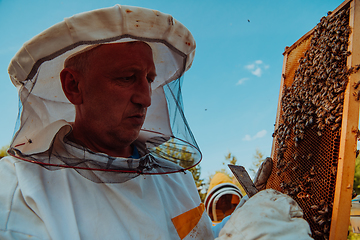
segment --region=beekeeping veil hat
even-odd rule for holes
[[[208,190],[204,202],[206,210],[213,223],[218,223],[224,218],[229,215],[233,212],[243,196],[240,190],[233,182],[228,176],[222,173],[218,172],[212,178],[210,182]]]
[[[13,84],[18,88],[20,100],[19,118],[17,124],[17,128],[9,151],[12,155],[27,161],[35,162],[52,170],[61,167],[69,167],[74,168],[82,174],[89,178],[95,173],[97,181],[118,182],[124,181],[139,174],[158,174],[182,171],[196,165],[201,159],[201,154],[184,116],[181,92],[182,75],[191,67],[195,51],[195,42],[189,30],[171,16],[154,10],[135,7],[116,5],[113,7],[96,10],[75,15],[51,27],[25,43],[12,60],[8,70]],[[143,127],[135,144],[139,150],[141,159],[114,158],[100,153],[94,153],[67,140],[66,135],[72,130],[69,122],[73,122],[75,118],[75,108],[65,96],[62,90],[59,74],[64,66],[64,62],[71,57],[101,44],[117,43],[131,41],[142,41],[147,43],[152,49],[157,76],[152,84],[152,98]]]

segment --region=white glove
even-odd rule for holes
[[[302,210],[292,198],[273,189],[267,189],[262,191],[261,191],[245,202],[243,206],[234,211],[229,220],[221,230],[219,236],[216,240],[233,240],[237,239],[242,240],[275,240],[287,240],[291,239],[302,240],[307,240],[312,239],[310,228],[307,222],[302,218],[303,214]]]

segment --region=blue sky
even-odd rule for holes
[[[172,15],[191,31],[197,43],[197,48],[193,66],[185,75],[183,86],[183,95],[186,117],[203,154],[202,169],[202,177],[206,177],[223,167],[224,156],[229,152],[236,156],[240,165],[251,168],[256,148],[266,156],[270,156],[278,100],[284,49],[292,44],[317,24],[322,17],[342,3],[342,0],[285,0],[271,1],[227,0],[223,1],[201,0],[166,1],[126,0],[122,1],[104,0],[65,0],[61,1],[49,0],[0,0],[0,95],[1,111],[0,124],[1,128],[0,147],[9,144],[12,137],[18,110],[18,98],[16,89],[11,83],[7,73],[7,68],[11,59],[23,43],[42,31],[65,18],[78,13],[117,4],[139,6],[158,10]]]

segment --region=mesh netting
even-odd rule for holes
[[[21,113],[17,122],[18,129],[14,139],[26,139],[21,143],[11,145],[10,154],[21,159],[42,165],[51,170],[56,170],[62,168],[74,168],[83,176],[95,182],[117,183],[126,181],[142,174],[165,174],[182,171],[195,166],[201,161],[201,153],[188,125],[183,110],[181,87],[184,69],[180,63],[186,62],[186,56],[160,43],[149,43],[159,52],[166,53],[169,59],[173,59],[165,71],[160,63],[156,70],[160,79],[153,83],[152,105],[148,109],[146,119],[138,139],[133,143],[141,156],[125,158],[112,157],[102,153],[97,153],[70,141],[67,136],[71,131],[71,124],[75,119],[75,108],[65,97],[61,87],[60,80],[56,81],[51,79],[57,79],[56,73],[61,72],[62,66],[58,61],[63,62],[64,56],[60,55],[42,63],[34,77],[24,82],[19,92],[21,105],[19,109]],[[177,75],[181,75],[174,80],[170,79]],[[165,78],[162,72],[170,75]],[[162,56],[156,55],[157,60]],[[67,56],[71,53],[64,52]]]
[[[48,150],[44,152],[33,154],[24,154],[15,147],[10,149],[10,154],[21,159],[42,165],[50,170],[57,170],[64,167],[76,169],[81,175],[95,182],[119,183],[129,180],[142,174],[165,174],[183,171],[197,165],[201,160],[201,153],[188,125],[183,112],[183,107],[181,91],[181,84],[183,77],[164,85],[164,89],[173,135],[169,136],[156,132],[143,129],[140,131],[145,132],[156,136],[147,139],[145,143],[139,142],[134,143],[139,152],[141,157],[139,159],[112,157],[102,153],[97,153],[70,141],[66,137],[72,129],[69,127],[64,127],[57,133]],[[28,97],[22,100],[28,104]]]
[[[142,174],[162,174],[183,171],[199,163],[201,159],[201,154],[184,116],[181,95],[182,76],[190,67],[194,58],[196,43],[190,31],[172,16],[150,9],[128,6],[115,5],[114,7],[99,9],[74,15],[52,26],[26,42],[15,55],[11,61],[8,69],[11,80],[18,89],[20,98],[19,117],[10,150],[11,155],[24,160],[40,164],[52,170],[63,168],[74,168],[85,177],[97,182],[122,182]],[[75,115],[81,111],[82,106],[76,109],[63,92],[60,75],[65,65],[68,69],[79,68],[79,82],[89,76],[82,71],[98,70],[102,77],[92,77],[98,80],[94,85],[86,83],[82,86],[92,86],[92,90],[83,88],[81,94],[84,99],[87,91],[87,109],[94,114],[78,115],[80,120],[75,120]],[[110,96],[113,86],[105,87],[106,83],[98,79],[116,80],[118,76],[110,77],[113,68],[122,71],[131,68],[132,76],[121,76],[120,79],[137,79],[145,73],[151,82],[151,95],[148,88],[144,91],[141,85],[133,85],[128,89],[121,88],[124,93],[129,89],[128,96],[120,92]],[[122,121],[123,117],[137,119],[137,125],[130,140],[125,145],[121,142],[129,133],[127,124]],[[93,150],[106,152],[119,156],[123,156],[122,150],[126,149],[127,156],[133,150],[132,156],[114,157],[98,152],[94,152],[82,146],[91,146],[95,142],[103,142],[105,147],[98,148],[93,146]],[[96,51],[100,54],[93,65],[86,59]],[[129,116],[123,114],[123,109],[127,109],[127,100],[135,112],[128,111]],[[144,92],[147,100],[140,103],[134,100]],[[75,133],[79,123],[86,129],[76,137]],[[146,44],[153,51],[147,53],[139,42]],[[139,104],[143,107],[136,112],[134,106]],[[105,51],[112,46],[99,46],[113,43],[111,51]],[[126,44],[124,46],[121,51],[118,44]],[[142,123],[142,127],[136,139],[136,135]],[[102,98],[108,93],[107,100]],[[105,137],[110,141],[103,141]],[[80,105],[84,102],[75,102]],[[85,69],[89,65],[91,69]]]

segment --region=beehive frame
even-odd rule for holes
[[[360,71],[349,72],[346,88],[343,95],[342,106],[342,112],[341,131],[334,131],[328,126],[323,126],[323,135],[319,138],[314,130],[304,132],[304,139],[299,144],[293,140],[296,136],[291,133],[285,144],[286,148],[282,156],[289,159],[298,158],[297,152],[304,152],[304,160],[298,160],[298,164],[304,163],[300,170],[294,170],[298,166],[291,166],[295,164],[288,160],[286,165],[279,174],[279,148],[284,146],[279,145],[278,136],[276,132],[280,125],[284,125],[282,103],[285,88],[293,84],[296,69],[300,66],[298,62],[304,55],[305,51],[310,48],[311,39],[314,35],[315,27],[291,46],[285,49],[281,83],[273,144],[272,148],[273,170],[266,188],[273,188],[284,192],[284,183],[285,181],[289,190],[291,182],[305,181],[303,176],[307,174],[310,184],[306,187],[306,191],[300,190],[294,191],[300,187],[293,187],[291,192],[297,194],[295,198],[304,210],[305,218],[311,225],[314,239],[346,239],[348,230],[351,204],[358,132],[359,111],[360,87],[355,85],[360,79]],[[360,0],[346,0],[327,17],[329,18],[344,10],[348,11],[348,21],[350,29],[348,49],[351,53],[346,60],[346,68],[355,67],[360,64]],[[313,215],[326,209],[332,205],[332,212],[328,213],[331,218],[331,225],[328,233],[322,220],[318,227],[314,222],[319,221],[318,217]],[[329,194],[320,201],[321,197],[312,197],[321,192],[319,185],[321,181],[325,182],[322,187],[327,186]],[[316,168],[327,160],[326,171],[317,172]],[[323,158],[313,160],[313,166],[306,166],[306,162],[313,156]],[[283,170],[289,165],[293,170]],[[320,140],[322,143],[317,144]]]

